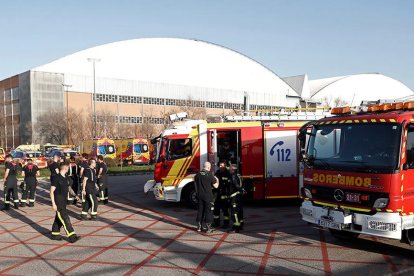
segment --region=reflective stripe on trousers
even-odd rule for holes
[[[74,231],[69,233],[68,231],[65,223],[61,216],[60,212],[58,211],[57,210],[58,217],[63,226],[65,230],[65,233],[66,231],[68,237],[72,236],[72,235],[76,233]]]

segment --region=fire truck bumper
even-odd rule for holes
[[[144,188],[144,193],[147,194],[150,192],[153,192],[154,188],[156,184],[157,183],[153,180],[149,180],[145,183]]]
[[[144,187],[144,193],[147,194],[151,191],[154,195],[155,199],[165,201],[179,202],[178,195],[178,190],[176,186],[168,186],[162,187],[161,183],[157,183],[153,180],[148,180],[150,181],[147,181]]]
[[[357,213],[340,209],[336,209],[332,207],[322,207],[313,205],[312,201],[304,200],[300,209],[301,214],[304,221],[326,228],[338,230],[387,238],[401,240],[402,236],[402,230],[407,228],[399,213],[391,213],[379,212],[373,215]]]

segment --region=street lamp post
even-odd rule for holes
[[[67,142],[69,145],[69,117],[68,110],[69,104],[68,99],[68,89],[73,86],[68,84],[63,83],[62,85],[66,94],[66,128]]]
[[[93,136],[95,137],[97,136],[96,129],[96,121],[97,123],[96,116],[96,82],[95,69],[95,65],[96,63],[101,61],[101,59],[95,58],[87,58],[88,62],[92,62],[93,66]]]

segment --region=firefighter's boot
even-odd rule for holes
[[[203,224],[199,223],[197,225],[197,232],[201,232],[202,230],[202,225]]]
[[[206,224],[206,228],[207,227],[205,232],[208,234],[213,233],[215,230],[212,226],[211,224]]]
[[[20,207],[26,207],[26,202],[21,202],[20,205]]]
[[[29,202],[28,208],[29,207],[34,207],[34,202]]]
[[[52,235],[51,238],[51,240],[61,241],[62,240],[62,236],[60,235]]]
[[[78,241],[81,237],[76,235],[75,233],[74,235],[73,235],[69,237],[69,241],[70,243],[74,243]]]
[[[81,215],[80,218],[80,220],[84,220],[82,221],[87,220],[88,220],[88,219],[87,215]]]
[[[15,209],[19,209],[19,202],[14,202],[14,207]]]
[[[229,233],[240,233],[241,228],[240,225],[234,225],[234,223],[232,227],[229,231]]]

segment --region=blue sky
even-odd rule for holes
[[[302,1],[254,0],[189,1],[185,0],[165,1],[100,0],[34,1],[13,0],[0,3],[0,80],[82,49],[110,42],[127,39],[147,37],[170,37],[193,38],[214,42],[241,52],[265,65],[281,76],[287,76],[307,73],[311,79],[350,74],[373,72],[379,72],[398,79],[414,90],[414,1],[407,0],[391,1],[371,0],[357,1],[324,1],[312,0]]]

